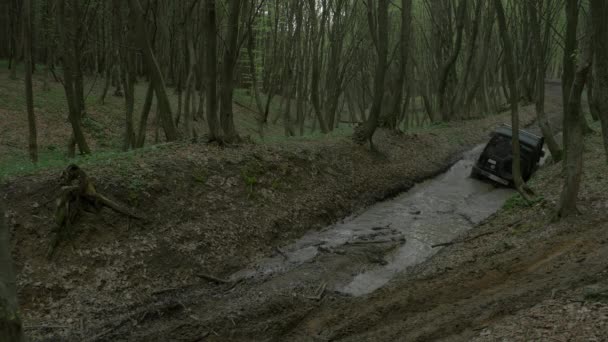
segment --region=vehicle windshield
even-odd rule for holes
[[[506,158],[510,156],[512,151],[511,138],[500,134],[495,134],[488,145],[486,151],[488,156],[494,158],[498,158],[502,159]]]
[[[486,150],[486,154],[490,157],[497,159],[504,159],[510,157],[512,154],[512,148],[511,137],[500,134],[495,134],[489,143]],[[521,155],[522,159],[527,159],[529,155],[532,151],[531,147],[525,144],[520,143],[520,147]]]

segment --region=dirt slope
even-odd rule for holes
[[[29,334],[34,337],[69,336],[73,339],[103,333],[119,314],[136,312],[143,304],[160,305],[166,293],[191,289],[214,292],[218,288],[196,275],[203,273],[224,276],[272,252],[273,248],[310,230],[325,226],[370,204],[410,187],[416,182],[441,172],[465,149],[483,140],[492,127],[509,119],[507,115],[451,124],[405,135],[381,131],[375,140],[382,153],[371,153],[343,138],[273,145],[245,145],[231,150],[205,145],[163,145],[149,151],[132,153],[114,159],[87,163],[82,165],[97,182],[99,191],[135,208],[149,219],[149,223],[132,221],[106,210],[98,215],[86,213],[80,219],[69,240],[62,243],[51,263],[45,257],[53,226],[52,211],[59,170],[11,179],[3,187],[2,192],[9,205],[9,221],[13,228],[20,300]],[[523,114],[523,122],[531,122],[533,115],[530,109]],[[136,324],[155,319],[154,314],[145,314]],[[97,336],[102,340],[108,333]]]
[[[582,216],[562,222],[553,222],[555,205],[560,191],[561,165],[554,165],[544,170],[532,183],[533,188],[542,190],[542,200],[530,207],[521,207],[521,202],[513,201],[486,223],[469,232],[462,240],[472,240],[447,247],[426,263],[419,265],[405,277],[393,281],[391,285],[369,297],[353,300],[340,301],[317,310],[286,335],[296,340],[312,340],[315,336],[325,340],[366,341],[467,340],[486,341],[511,340],[602,341],[608,336],[608,268],[605,261],[608,257],[608,199],[605,194],[608,187],[608,172],[599,136],[595,135],[587,139],[586,165],[580,205]]]

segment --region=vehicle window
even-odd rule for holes
[[[511,138],[509,137],[498,134],[496,134],[491,140],[487,148],[487,152],[489,156],[502,158],[507,157],[511,154],[512,149],[511,142]]]

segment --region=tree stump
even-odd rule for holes
[[[62,173],[60,179],[60,188],[55,207],[55,221],[56,225],[53,230],[53,234],[47,255],[47,257],[51,257],[62,238],[71,235],[72,231],[72,227],[76,220],[83,210],[94,213],[98,213],[103,207],[107,207],[130,218],[144,220],[144,218],[134,213],[127,207],[117,202],[111,200],[105,196],[97,192],[94,181],[94,179],[88,177],[86,173],[77,165],[71,164]]]

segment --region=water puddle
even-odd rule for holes
[[[399,246],[386,256],[383,265],[378,265],[357,275],[345,286],[336,290],[350,295],[357,296],[368,294],[383,286],[397,274],[427,259],[440,249],[430,246],[451,241],[459,235],[468,230],[498,210],[515,191],[509,189],[496,187],[490,184],[469,178],[470,170],[484,146],[480,145],[465,154],[463,158],[442,175],[417,185],[409,191],[390,200],[378,203],[359,214],[327,228],[323,231],[311,232],[296,242],[277,250],[277,255],[260,261],[256,267],[240,271],[232,275],[233,278],[261,276],[267,276],[288,271],[304,263],[313,261],[321,251],[348,247],[350,243],[402,242]]]

